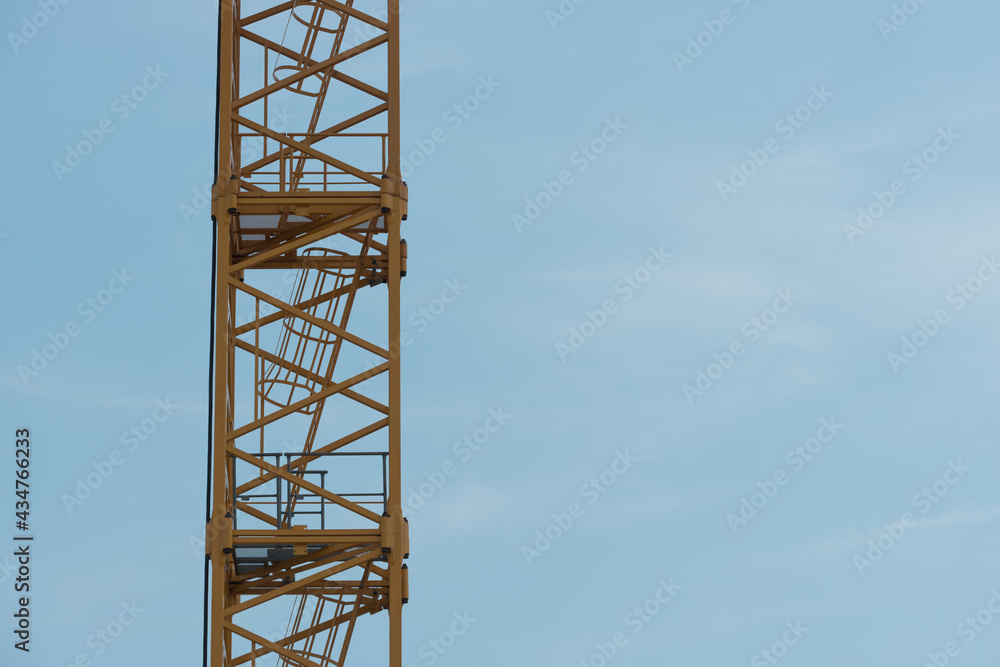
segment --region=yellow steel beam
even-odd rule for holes
[[[292,148],[307,157],[315,159],[340,169],[360,179],[375,185],[381,185],[381,179],[338,159],[332,157],[312,148],[309,144],[293,139],[288,135],[279,133],[238,114],[234,114],[234,121],[264,136],[270,137],[279,143]]]
[[[382,104],[360,113],[346,120],[332,126],[326,130],[311,137],[304,138],[301,143],[310,144],[321,141],[325,136],[342,132],[358,124],[387,112],[388,104]],[[294,153],[294,148],[288,147],[261,159],[244,167],[243,172],[250,173]]]
[[[349,332],[334,324],[313,315],[266,293],[243,283],[234,278],[227,278],[231,286],[273,306],[292,316],[310,323],[317,327],[344,339],[366,350],[383,358],[389,358],[389,352],[379,346]]]
[[[248,463],[311,492],[356,514],[373,521],[379,522],[381,518],[378,514],[321,487],[285,469],[274,466],[251,454],[231,446],[226,448],[227,453]]]
[[[354,558],[300,580],[286,584],[279,588],[265,593],[247,601],[231,605],[223,610],[223,616],[230,617],[260,605],[279,596],[293,593],[298,589],[303,587],[310,583],[321,581],[334,575],[362,564],[378,554],[378,549],[372,549],[362,553]]]
[[[365,221],[375,214],[376,208],[371,206],[345,218],[336,214],[327,216],[313,225],[314,229],[307,230],[300,236],[295,236],[271,249],[260,252],[235,264],[232,268],[233,271],[243,271],[254,267],[265,261],[291,252],[342,231],[350,229]]]
[[[233,107],[239,109],[311,76],[329,69],[338,64],[387,42],[388,36],[384,35],[376,37],[353,48],[314,65],[286,78],[265,87],[236,101]]]
[[[383,364],[368,371],[363,372],[339,383],[329,385],[319,392],[230,432],[225,435],[226,440],[233,441],[240,437],[257,430],[282,418],[300,411],[343,390],[389,370],[389,364]]]
[[[332,452],[356,441],[388,426],[389,419],[384,419],[360,429],[349,435],[314,451],[312,454],[320,454]],[[275,476],[266,474],[237,487],[236,495],[244,494],[260,485],[272,480]],[[315,456],[304,456],[288,463],[287,467],[293,470],[299,469],[310,461],[315,460]],[[234,534],[243,534],[242,530]],[[330,531],[322,531],[323,535]]]

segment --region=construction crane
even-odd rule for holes
[[[402,606],[408,599],[408,524],[402,514],[400,470],[400,282],[406,271],[406,246],[400,235],[406,215],[407,189],[400,175],[399,40],[398,0],[220,0],[219,26],[216,177],[212,193],[212,218],[215,225],[212,366],[206,529],[205,664],[215,667],[257,666],[344,667],[350,644],[368,640],[363,662],[371,664],[376,651],[387,653],[389,667],[402,667]]]

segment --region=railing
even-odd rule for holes
[[[283,452],[253,454],[266,460],[273,457],[275,467],[281,467],[289,473],[336,495],[360,505],[382,505],[381,514],[387,510],[387,462],[388,452],[329,452],[325,453]],[[273,479],[276,484],[274,493],[240,494],[236,499],[257,506],[274,507],[274,517],[279,528],[290,528],[296,516],[319,516],[321,530],[325,529],[325,513],[328,505],[336,505],[322,495],[307,490],[292,482],[277,476]],[[381,457],[381,492],[355,492],[343,493],[327,489],[326,483],[329,470],[311,470],[307,468],[312,459],[327,457],[359,457]],[[237,457],[230,455],[230,465],[234,475]],[[238,528],[239,510],[233,516],[234,529]],[[308,459],[292,468],[292,459]],[[282,465],[282,456],[287,460]],[[303,505],[310,509],[300,509]]]
[[[257,133],[238,133],[241,147],[247,146],[241,153],[243,164],[251,164],[263,158],[271,158],[278,154],[277,160],[244,176],[244,180],[264,189],[273,189],[281,192],[315,187],[319,191],[325,191],[337,186],[371,185],[355,175],[337,168],[320,158],[309,156],[270,137]],[[353,166],[356,161],[343,157],[317,145],[332,139],[379,139],[381,160],[378,171],[358,168],[377,179],[387,172],[387,149],[388,133],[320,133],[283,133],[287,137],[307,144],[319,154],[334,157]],[[374,152],[373,148],[362,151],[371,157]],[[247,139],[252,141],[244,144]]]

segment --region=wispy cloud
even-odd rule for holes
[[[34,385],[26,389],[19,379],[9,374],[0,375],[0,389],[8,390],[13,393],[25,395],[34,400],[48,404],[70,405],[89,409],[113,411],[120,410],[145,409],[154,405],[156,396],[130,393],[124,394],[101,390],[85,383],[78,383],[67,377],[53,383]],[[173,399],[180,404],[179,412],[207,413],[206,400],[201,398],[190,400]],[[164,396],[171,392],[162,392]]]
[[[820,542],[804,545],[795,550],[776,553],[779,558],[796,559],[837,557],[856,551],[866,545],[868,541],[876,539],[886,532],[881,528],[871,528],[864,531],[852,527],[842,535],[832,537]],[[915,520],[916,525],[910,530],[915,531],[945,530],[957,527],[968,528],[1000,519],[1000,505],[980,505],[962,510],[957,510],[941,516],[932,516],[922,517]]]

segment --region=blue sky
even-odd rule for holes
[[[414,338],[404,357],[405,487],[410,494],[450,460],[457,472],[411,513],[413,601],[407,606],[405,664],[412,665],[760,665],[924,664],[993,665],[1000,646],[998,536],[996,413],[1000,351],[996,156],[1000,145],[995,3],[974,0],[889,2],[562,3],[551,3],[403,2],[403,144],[412,152],[430,137],[446,138],[410,175],[409,274],[403,285],[403,322]],[[81,654],[94,665],[180,665],[200,662],[202,560],[190,542],[203,528],[210,222],[197,194],[212,178],[216,23],[210,0],[158,4],[111,1],[49,3],[51,15],[36,32],[24,27],[47,3],[13,0],[0,9],[5,90],[7,212],[0,224],[4,345],[0,359],[0,436],[13,448],[14,428],[33,429],[32,495],[34,652],[28,659],[3,642],[4,664],[69,665]],[[83,504],[67,509],[63,498],[118,449],[124,459]],[[18,369],[69,325],[76,333],[40,373],[25,379]],[[111,646],[90,639],[118,617],[123,604],[143,609]],[[102,141],[69,172],[55,173],[67,149],[98,131]],[[10,627],[14,584],[0,556],[0,600]],[[446,651],[433,649],[457,613],[468,628]],[[458,443],[482,437],[492,411],[510,416],[476,450]],[[144,422],[156,427],[130,452],[120,438]],[[459,294],[432,322],[425,314],[448,288]],[[145,83],[145,98],[130,108],[115,101]],[[0,458],[0,475],[13,478],[13,452]],[[455,116],[479,88],[474,111]],[[874,217],[857,228],[860,208]]]

